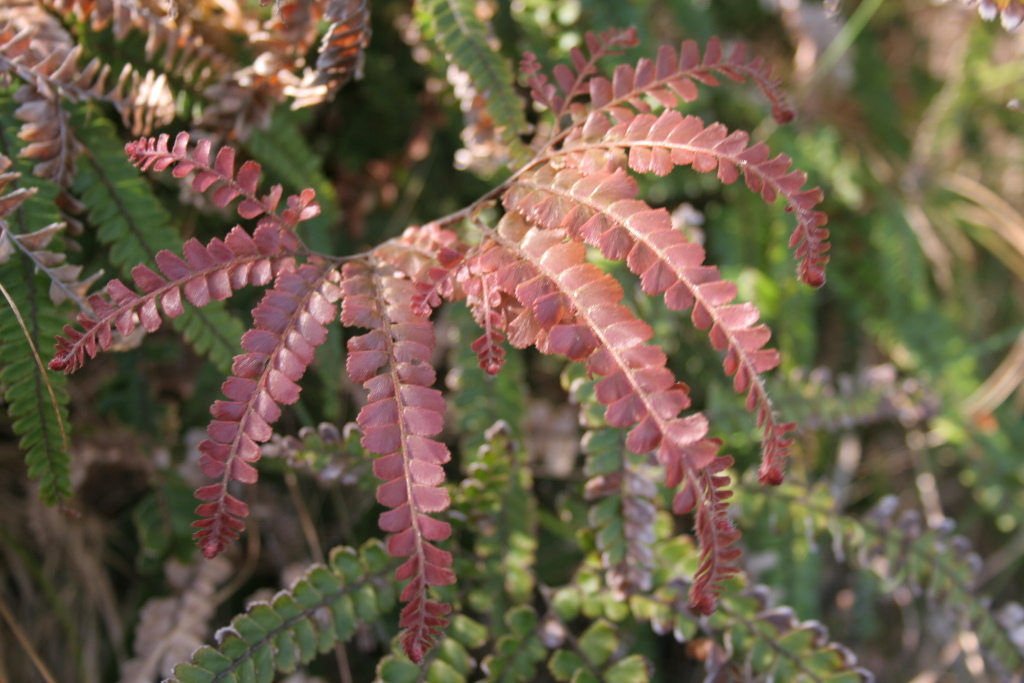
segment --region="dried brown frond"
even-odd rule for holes
[[[46,34],[37,42],[37,28],[30,26],[18,31],[13,24],[0,26],[0,73],[7,73],[18,77],[39,94],[39,99],[47,99],[53,107],[59,107],[59,98],[66,98],[73,101],[97,99],[109,102],[119,111],[126,125],[132,127],[135,134],[144,134],[153,126],[167,124],[174,117],[174,101],[164,76],[157,76],[151,72],[144,77],[127,64],[115,84],[108,89],[107,81],[111,68],[94,58],[81,70],[77,64],[82,48],[79,44],[71,47],[53,45]],[[67,147],[63,154],[72,156],[77,153],[73,147]],[[47,113],[51,116],[59,116],[52,107]],[[33,99],[27,94],[22,94],[23,102]],[[39,118],[23,119],[40,122]],[[27,109],[25,116],[34,115]]]
[[[99,31],[111,26],[116,40],[121,41],[134,29],[146,35],[145,53],[147,60],[161,59],[163,73],[179,77],[198,88],[226,77],[237,67],[232,58],[213,47],[218,41],[213,34],[218,27],[216,22],[193,18],[176,12],[167,12],[139,0],[38,0],[60,16],[74,14],[80,21],[88,22],[93,31]],[[221,41],[226,38],[226,34],[218,37]]]
[[[323,18],[332,22],[319,48],[319,54],[314,70],[306,69],[299,86],[286,89],[285,94],[294,98],[292,109],[315,105],[333,99],[338,90],[351,80],[362,78],[364,53],[371,36],[368,7],[366,0],[330,0]]]
[[[267,51],[261,55],[252,66],[240,69],[226,79],[207,88],[203,94],[210,103],[203,111],[199,121],[200,126],[212,131],[223,132],[231,139],[246,140],[254,128],[265,130],[270,124],[271,115],[276,104],[283,100],[286,85],[297,83],[298,79],[282,65],[280,61]]]
[[[123,664],[121,671],[121,683],[143,683],[171,676],[174,665],[181,661],[186,661],[194,651],[204,644],[216,606],[212,599],[218,585],[231,576],[233,569],[230,562],[222,557],[185,566],[173,559],[166,564],[165,573],[178,595],[151,599],[142,607],[133,646],[135,656]]]
[[[20,251],[32,261],[36,270],[48,276],[51,281],[49,294],[54,304],[59,305],[69,300],[73,301],[84,311],[91,310],[85,300],[86,293],[91,286],[102,274],[102,270],[83,280],[78,279],[83,268],[79,265],[66,263],[66,254],[46,250],[55,235],[65,228],[63,223],[54,223],[32,233],[15,235],[0,227],[0,263],[4,263],[15,250]],[[0,175],[0,192],[4,181]],[[6,161],[6,157],[0,157],[0,162]]]

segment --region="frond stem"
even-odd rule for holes
[[[46,683],[57,683],[56,679],[47,667],[45,663],[30,642],[14,616],[9,610],[5,602],[0,597],[0,614],[19,642],[45,682]]]
[[[18,248],[26,257],[32,261],[36,269],[42,272],[57,286],[62,290],[67,298],[75,303],[82,312],[88,314],[94,313],[87,302],[70,289],[67,284],[54,274],[52,269],[40,262],[33,251],[23,245],[11,235],[9,228],[5,225],[0,225],[0,241],[6,240]],[[96,279],[103,274],[102,268],[90,277],[90,281]]]
[[[6,300],[19,324],[26,340],[30,347],[36,364],[48,392],[61,436],[63,449],[67,452],[68,446],[67,435],[56,397],[45,367],[42,361],[35,344],[17,305],[1,282],[0,285],[0,292]]]

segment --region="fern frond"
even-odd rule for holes
[[[429,659],[420,666],[401,656],[389,655],[380,660],[377,666],[374,683],[400,683],[404,681],[423,680],[439,680],[448,683],[466,683],[477,668],[476,660],[470,655],[470,651],[478,650],[488,643],[488,629],[483,625],[463,615],[456,615],[446,636]]]
[[[46,294],[52,282],[36,273],[36,264],[25,251],[11,243],[25,236],[31,245],[31,233],[45,229],[46,221],[58,219],[53,204],[58,189],[51,184],[36,180],[36,187],[14,187],[21,174],[8,171],[12,161],[1,152],[15,152],[15,147],[6,120],[0,120],[0,280],[5,290],[4,299],[21,314],[10,312],[0,316],[0,384],[6,388],[3,395],[14,433],[20,437],[19,446],[24,452],[30,478],[39,480],[41,499],[48,504],[62,503],[71,497],[70,457],[67,451],[68,403],[65,378],[60,374],[47,373],[38,366],[37,358],[44,363],[49,360],[47,339],[61,326],[63,317]]]
[[[610,427],[630,428],[625,440],[626,448],[640,455],[654,450],[666,471],[666,485],[673,489],[685,483],[676,500],[688,491],[698,505],[709,507],[707,514],[717,516],[717,488],[697,484],[700,471],[714,461],[720,442],[706,437],[709,423],[701,413],[678,419],[679,412],[691,405],[688,393],[665,366],[667,357],[659,347],[646,345],[654,331],[621,304],[622,287],[594,264],[585,263],[585,245],[574,241],[563,242],[565,231],[534,228],[517,212],[505,213],[496,232],[479,224],[478,228],[496,245],[489,259],[498,288],[513,292],[523,309],[509,327],[509,339],[513,346],[536,345],[541,352],[561,355],[585,364],[589,373],[603,377],[595,387],[597,400],[607,408],[605,418]],[[695,604],[713,610],[715,589],[737,554],[727,547],[737,538],[708,525],[700,540],[715,546],[703,550],[718,560],[709,565],[711,576],[695,596]]]
[[[899,503],[895,496],[886,496],[860,521],[866,535],[863,545],[853,547],[861,564],[876,571],[892,585],[905,585],[918,595],[923,594],[953,614],[963,617],[975,632],[987,660],[1000,677],[1007,680],[1024,670],[1024,646],[1003,625],[991,607],[989,599],[976,595],[977,579],[982,563],[966,537],[952,534],[956,526],[951,519],[937,527],[926,527],[918,510],[904,510],[898,514]],[[855,544],[857,539],[849,538]]]
[[[24,122],[18,136],[28,144],[22,148],[20,156],[36,161],[32,171],[36,176],[50,180],[63,188],[70,183],[75,173],[75,160],[84,148],[71,129],[69,112],[61,107],[59,99],[47,97],[33,86],[26,84],[16,91],[13,98],[20,105],[14,114],[17,119]]]
[[[215,186],[212,199],[217,206],[224,207],[241,196],[237,211],[245,220],[261,217],[257,225],[293,229],[301,222],[319,215],[320,208],[315,199],[315,190],[307,189],[286,199],[286,208],[277,213],[282,193],[281,185],[275,185],[267,195],[257,196],[257,186],[261,169],[258,163],[247,160],[235,173],[235,150],[228,146],[221,147],[211,165],[211,142],[206,139],[200,140],[190,153],[188,146],[190,135],[183,131],[176,136],[172,149],[168,147],[169,135],[163,134],[156,138],[143,138],[126,144],[125,150],[131,162],[145,172],[151,167],[156,171],[163,171],[173,165],[172,176],[182,179],[197,170],[191,185],[200,194]]]
[[[113,325],[124,337],[132,332],[139,320],[149,333],[157,330],[162,322],[157,303],[169,319],[183,314],[182,295],[195,307],[203,307],[211,301],[221,301],[231,296],[233,291],[248,285],[266,285],[283,270],[293,270],[298,241],[292,232],[264,224],[251,237],[237,225],[223,241],[215,237],[206,248],[193,238],[184,244],[185,261],[167,249],[158,253],[154,259],[164,277],[142,264],[132,269],[133,279],[144,294],[138,295],[117,279],[108,282],[106,289],[110,302],[95,293],[87,300],[96,315],[95,319],[85,314],[78,315],[78,323],[85,329],[83,333],[66,324],[63,336],[57,336],[56,355],[50,363],[50,369],[72,373],[84,364],[86,353],[91,358],[111,346]]]
[[[573,68],[558,64],[553,71],[556,83],[550,83],[534,53],[526,52],[520,64],[520,70],[526,75],[526,83],[531,89],[531,95],[536,103],[556,113],[556,126],[560,125],[562,117],[568,112],[574,98],[586,94],[588,79],[597,73],[596,66],[599,59],[619,54],[621,49],[637,46],[638,42],[636,28],[626,29],[613,28],[596,34],[588,31],[585,35],[585,43],[589,57],[579,48],[573,48],[570,52]]]
[[[779,80],[771,75],[771,69],[760,56],[747,61],[745,46],[739,42],[725,61],[719,38],[709,40],[702,58],[697,42],[690,40],[683,42],[678,53],[671,45],[661,46],[656,61],[642,57],[634,68],[627,64],[618,65],[611,80],[596,74],[596,62],[617,48],[636,45],[635,30],[586,34],[586,44],[590,55],[589,60],[579,48],[574,48],[570,54],[574,66],[557,65],[553,71],[556,83],[549,83],[534,55],[528,52],[521,65],[535,101],[557,113],[556,123],[566,114],[572,113],[576,124],[590,112],[608,113],[617,116],[630,112],[629,106],[641,113],[649,113],[652,107],[642,98],[649,95],[667,108],[674,108],[680,102],[692,102],[699,96],[695,81],[713,86],[719,84],[715,72],[739,83],[749,79],[757,84],[771,104],[773,117],[781,124],[793,120],[794,114],[787,101]],[[584,96],[590,98],[587,106],[573,106],[575,99]],[[561,129],[556,128],[549,143],[556,140]]]
[[[722,610],[729,622],[721,631],[732,633],[730,651],[715,643],[713,652],[704,662],[710,680],[727,674],[731,663],[741,661],[733,652],[740,650],[745,654],[754,675],[767,675],[779,680],[840,680],[852,683],[874,683],[875,675],[860,665],[854,652],[844,645],[830,640],[831,636],[826,626],[815,620],[800,621],[793,609],[787,606],[771,606],[770,592],[765,586],[755,586],[736,594]],[[761,653],[759,657],[751,657],[754,652]]]
[[[594,382],[588,381],[581,366],[575,365],[566,368],[561,380],[574,403],[581,404],[580,421],[587,429],[581,441],[586,458],[583,472],[588,478],[584,488],[584,498],[592,502],[587,519],[595,534],[595,540],[605,571],[605,578],[615,600],[625,600],[630,595],[651,590],[654,565],[652,546],[656,539],[654,528],[656,513],[655,499],[657,492],[655,483],[626,450],[622,430],[608,427],[603,417],[604,411],[595,397]]]
[[[732,546],[741,536],[727,515],[728,500],[733,494],[725,488],[729,482],[729,477],[720,473],[734,463],[730,456],[718,456],[700,474],[699,481],[689,480],[673,502],[673,511],[677,514],[683,514],[692,510],[696,506],[696,533],[701,542],[700,564],[690,588],[690,608],[700,614],[712,614],[716,609],[715,599],[723,590],[722,582],[739,571],[735,563],[742,551]]]
[[[480,665],[486,675],[483,681],[494,683],[509,681],[525,681],[536,680],[536,668],[546,658],[548,650],[538,633],[538,615],[531,605],[522,605],[514,607],[504,614],[504,620],[508,632],[497,639],[492,654],[487,655]]]
[[[565,635],[548,661],[548,669],[555,680],[565,683],[573,683],[612,681],[629,681],[633,683],[649,683],[653,668],[647,659],[640,655],[618,656],[623,640],[612,623],[602,618],[595,619],[578,637],[573,637],[566,619],[562,617],[559,610],[554,608],[552,600],[548,596],[549,612]]]
[[[486,118],[496,138],[508,151],[498,156],[507,156],[513,163],[525,160],[527,151],[519,136],[529,129],[520,99],[515,92],[512,68],[505,58],[492,48],[489,41],[490,27],[477,16],[473,0],[418,0],[416,7],[421,22],[427,28],[427,32],[444,54],[446,61],[468,75],[473,89],[482,98],[476,104],[485,111],[484,115],[477,114],[478,124],[483,124]]]
[[[216,646],[202,646],[191,656],[191,661],[177,665],[168,683],[215,683],[238,680],[273,681],[275,672],[292,673],[299,664],[307,664],[319,653],[330,651],[336,644],[352,638],[359,623],[375,623],[381,613],[390,610],[391,592],[379,576],[390,564],[379,542],[368,542],[357,555],[352,548],[339,547],[332,550],[327,565],[313,565],[289,589],[278,592],[270,601],[251,604],[244,614],[236,615],[229,626],[216,631]]]
[[[935,526],[926,526],[916,510],[899,510],[899,501],[893,496],[884,497],[864,516],[860,518],[839,512],[825,483],[812,486],[788,483],[766,495],[760,488],[744,486],[738,501],[744,508],[743,517],[769,516],[782,528],[790,528],[794,535],[812,537],[825,532],[832,536],[834,552],[840,562],[851,556],[857,565],[878,574],[885,580],[884,587],[888,593],[902,585],[964,621],[977,634],[982,653],[998,675],[1005,677],[1024,669],[1024,651],[1004,625],[986,597],[977,593],[977,577],[982,564],[967,538],[954,534],[955,526],[949,518]]]
[[[660,348],[645,344],[653,334],[651,328],[618,303],[622,297],[621,285],[595,265],[585,262],[585,247],[577,241],[564,242],[564,231],[534,228],[515,212],[504,215],[497,230],[485,233],[505,255],[491,255],[497,286],[513,293],[524,310],[511,325],[509,333],[513,346],[536,344],[542,352],[559,354],[577,362],[586,362],[588,371],[605,378],[598,384],[598,400],[608,407],[607,423],[614,427],[632,427],[626,442],[632,452],[643,453],[662,447],[661,457],[672,460],[685,455],[687,448],[701,441],[707,431],[706,420],[698,416],[676,421],[678,413],[690,405],[687,392],[664,366],[667,359]],[[707,463],[696,464],[697,470]]]
[[[326,327],[336,316],[334,304],[340,296],[335,266],[328,262],[301,265],[296,271],[293,262],[285,260],[276,270],[275,286],[253,310],[254,327],[242,336],[242,347],[247,353],[235,357],[232,376],[223,385],[222,390],[229,401],[216,401],[211,409],[214,418],[207,430],[209,437],[200,444],[199,466],[206,475],[221,481],[196,490],[196,497],[205,502],[195,510],[202,519],[192,524],[199,529],[194,536],[206,557],[212,557],[223,551],[231,540],[237,538],[248,510],[246,505],[226,491],[230,482],[254,483],[259,475],[251,463],[261,458],[261,449],[257,444],[270,440],[272,433],[270,425],[280,417],[279,403],[291,405],[298,400],[300,389],[297,383],[314,357],[315,349],[327,339]],[[265,227],[257,230],[257,241],[261,231],[274,229]]]
[[[340,430],[332,423],[322,422],[315,429],[308,426],[300,428],[297,436],[273,434],[270,442],[262,446],[262,457],[279,458],[287,462],[288,466],[294,469],[311,473],[323,484],[337,483],[352,484],[363,481],[372,457],[360,446],[361,433],[357,424],[349,422]]]
[[[491,615],[493,620],[503,615],[510,599],[513,604],[527,604],[533,599],[536,582],[533,572],[538,547],[536,526],[537,504],[533,488],[533,476],[525,460],[529,454],[511,439],[512,429],[508,423],[499,420],[482,432],[483,444],[474,450],[463,449],[462,462],[467,476],[461,483],[455,495],[454,508],[467,517],[469,528],[475,529],[472,564],[477,572],[483,564],[481,585],[470,590],[468,601],[474,610]]]
[[[17,236],[5,229],[2,236],[6,238],[0,241],[0,264],[13,250],[18,250],[34,264],[35,271],[45,274],[50,280],[49,295],[54,304],[59,306],[66,301],[72,301],[83,311],[90,310],[84,299],[87,291],[98,277],[102,275],[102,271],[98,271],[84,280],[78,280],[82,270],[82,265],[65,263],[66,254],[45,249],[54,237],[67,226],[63,223],[53,223],[31,233]],[[0,193],[4,183],[2,169],[5,158],[0,158]]]
[[[587,499],[603,499],[591,508],[588,519],[597,532],[596,541],[609,585],[619,601],[636,592],[650,591],[654,558],[655,491],[653,482],[637,468],[623,448],[628,444],[620,429],[609,429],[608,411],[594,409],[601,400],[601,382],[588,382],[582,372],[570,366],[563,375],[563,384],[581,407],[581,422],[591,429],[583,437],[584,449],[588,456],[584,472],[591,477],[584,488]],[[730,480],[719,473],[733,463],[729,456],[714,456],[720,443],[717,439],[705,439],[704,449],[711,462],[698,469],[683,462],[665,460],[659,451],[659,459],[666,468],[666,484],[673,490],[682,483],[673,500],[672,510],[677,516],[695,511],[696,536],[700,543],[700,563],[691,585],[690,609],[700,614],[709,614],[715,611],[717,596],[723,591],[723,582],[738,572],[736,563],[741,551],[732,545],[741,537],[726,515],[726,500],[733,494],[724,488]]]
[[[107,119],[90,110],[75,111],[73,123],[88,151],[81,159],[71,191],[85,207],[87,224],[95,230],[99,242],[109,247],[109,259],[121,272],[122,276],[128,276],[135,265],[143,264],[156,268],[156,255],[163,250],[175,250],[181,246],[181,238],[172,224],[171,216],[154,194],[152,188],[128,162],[125,157],[120,139]],[[213,301],[202,309],[189,308],[171,322],[198,354],[208,356],[221,371],[229,371],[233,356],[238,353],[238,342],[245,330],[240,320],[220,302]]]
[[[96,32],[110,26],[116,40],[123,41],[133,29],[146,36],[144,52],[146,59],[152,62],[159,59],[162,72],[182,79],[198,90],[210,82],[220,80],[236,68],[234,60],[213,47],[211,43],[195,31],[204,28],[190,21],[188,17],[169,17],[155,13],[148,4],[118,0],[37,0],[62,17],[72,14]]]
[[[637,172],[665,175],[677,165],[691,165],[699,172],[717,171],[718,178],[727,185],[743,177],[748,187],[770,204],[780,196],[787,202],[787,210],[797,215],[798,223],[789,242],[799,260],[798,274],[802,281],[816,288],[824,284],[828,246],[825,214],[814,209],[824,196],[819,188],[803,189],[808,175],[798,170],[790,170],[792,160],[784,154],[771,157],[768,147],[760,142],[748,147],[749,135],[741,129],[730,134],[722,124],[716,123],[706,126],[698,117],[682,115],[673,109],[656,116],[649,114],[634,115],[629,109],[619,108],[613,112],[614,123],[601,113],[590,113],[584,125],[576,129],[566,138],[563,148],[552,156],[568,155],[568,163],[586,174],[612,169],[589,167],[586,153],[590,151],[629,150],[628,167]]]
[[[285,87],[284,94],[294,99],[291,108],[297,109],[322,103],[331,100],[342,87],[352,79],[361,80],[365,54],[371,35],[369,11],[366,0],[330,0],[325,8],[323,18],[331,23],[320,45],[315,70],[307,70],[299,85]]]
[[[165,76],[150,72],[144,77],[129,65],[125,66],[115,84],[108,89],[107,82],[111,68],[94,58],[82,70],[76,65],[83,49],[81,45],[44,50],[33,45],[34,27],[27,27],[16,33],[12,25],[0,27],[0,72],[13,73],[23,80],[43,99],[58,107],[59,98],[66,98],[76,102],[92,99],[100,99],[112,103],[135,135],[147,134],[154,126],[166,125],[175,115],[174,99],[167,85]]]
[[[795,425],[777,422],[761,374],[778,366],[778,351],[763,348],[772,333],[765,325],[754,325],[760,314],[752,304],[731,304],[736,295],[736,285],[721,279],[718,268],[704,264],[704,248],[688,242],[673,226],[668,212],[637,200],[638,186],[623,170],[597,172],[586,175],[571,167],[558,171],[548,164],[519,178],[502,199],[507,210],[520,212],[534,223],[550,229],[564,229],[572,236],[600,249],[606,258],[625,261],[632,272],[639,276],[643,290],[648,295],[663,294],[669,310],[693,309],[692,320],[698,329],[709,329],[713,347],[726,353],[724,367],[727,375],[734,375],[734,389],[739,393],[747,392],[747,411],[758,411],[758,425],[763,428],[761,483],[780,484],[791,440],[785,436]]]
[[[390,555],[408,558],[395,573],[398,580],[409,580],[400,597],[406,604],[401,613],[402,647],[413,662],[420,663],[448,622],[449,605],[429,600],[427,587],[453,584],[456,576],[451,572],[452,555],[433,544],[451,537],[451,526],[428,515],[445,511],[451,503],[446,489],[440,487],[445,477],[442,464],[451,460],[447,446],[431,438],[442,432],[445,403],[440,392],[431,388],[437,376],[430,364],[430,354],[435,342],[433,324],[413,314],[411,302],[416,290],[412,282],[355,261],[344,266],[342,324],[369,328],[372,332],[349,339],[346,365],[351,381],[362,384],[369,391],[369,404],[360,411],[357,420],[364,433],[363,447],[380,456],[374,462],[374,473],[385,482],[378,489],[378,502],[392,509],[380,515],[379,528],[392,534],[387,541]]]

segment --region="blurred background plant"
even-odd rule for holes
[[[721,614],[703,621],[676,607],[681,591],[663,567],[695,561],[663,512],[665,492],[628,486],[648,464],[631,460],[613,473],[601,461],[601,419],[588,402],[586,379],[550,357],[512,351],[500,378],[486,383],[467,342],[473,325],[461,311],[442,310],[439,344],[453,403],[447,440],[460,446],[451,513],[476,531],[459,539],[468,619],[458,622],[429,670],[431,679],[567,680],[579,669],[600,680],[791,680],[801,673],[790,654],[847,657],[838,640],[882,682],[1021,680],[1024,653],[1024,461],[1024,35],[1006,32],[1020,22],[1017,0],[938,4],[925,0],[543,0],[373,1],[358,41],[340,44],[334,81],[295,75],[325,29],[348,19],[321,15],[326,2],[282,2],[260,9],[255,2],[14,0],[0,10],[0,152],[14,160],[22,187],[38,187],[25,235],[66,219],[66,231],[14,253],[0,242],[0,283],[31,304],[34,339],[45,362],[55,330],[82,297],[79,273],[119,272],[186,238],[224,235],[232,217],[162,177],[150,186],[118,158],[123,142],[144,130],[192,130],[235,143],[289,192],[315,187],[324,215],[305,224],[307,244],[342,255],[473,201],[504,173],[501,157],[515,152],[514,117],[494,105],[445,37],[445,6],[473,13],[481,45],[513,64],[528,49],[548,64],[565,60],[587,31],[635,24],[641,40],[630,59],[683,39],[745,41],[781,73],[799,117],[780,127],[752,87],[705,90],[691,112],[748,131],[788,155],[824,189],[833,245],[828,284],[817,292],[797,285],[786,246],[791,218],[747,191],[686,170],[639,180],[652,204],[665,206],[772,327],[783,362],[768,384],[781,416],[800,425],[786,485],[774,491],[748,485],[760,438],[701,332],[630,284],[626,297],[648,322],[735,461],[734,518],[743,536],[745,577],[730,588]],[[250,498],[250,532],[221,562],[199,563],[190,538],[198,442],[230,352],[208,330],[234,334],[254,300],[240,300],[183,325],[192,346],[167,333],[100,358],[72,382],[50,376],[70,439],[67,483],[42,481],[43,496],[77,512],[46,506],[26,473],[16,387],[34,377],[12,311],[0,306],[4,393],[12,413],[0,425],[0,680],[156,681],[252,601],[270,597],[339,544],[359,546],[378,533],[367,458],[350,426],[361,400],[343,374],[343,331],[335,327],[297,405],[285,413]],[[16,66],[18,21],[48,26],[37,38],[139,70],[126,95],[94,97],[37,84],[33,101]],[[374,596],[358,605],[352,640],[295,672],[289,680],[401,680],[403,659],[384,659],[395,631],[393,587],[361,578]],[[85,149],[75,166],[17,134],[26,120],[73,131]],[[62,280],[69,295],[44,304],[52,279],[21,258],[48,247],[82,268]],[[647,584],[658,599],[622,601],[624,586]],[[51,441],[58,437],[48,398],[36,416]],[[315,104],[355,76],[328,104],[291,110],[289,104]]]

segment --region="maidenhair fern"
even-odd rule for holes
[[[161,328],[165,319],[227,376],[193,449],[170,448],[134,504],[141,572],[154,571],[167,556],[230,554],[249,524],[251,536],[237,576],[220,594],[211,580],[189,600],[208,600],[187,638],[273,553],[258,554],[288,522],[273,507],[273,485],[253,490],[261,475],[284,472],[314,564],[270,599],[254,601],[172,672],[176,683],[269,682],[334,651],[342,680],[350,679],[344,643],[386,648],[375,669],[379,682],[536,681],[639,683],[679,673],[656,671],[646,655],[661,648],[712,680],[868,681],[872,675],[818,623],[774,602],[744,571],[740,553],[759,542],[740,536],[750,518],[813,538],[827,530],[839,559],[876,570],[885,589],[901,587],[948,608],[962,633],[973,633],[991,671],[1008,680],[1024,668],[1016,603],[993,613],[975,591],[978,565],[965,540],[886,499],[860,518],[837,512],[826,489],[783,482],[801,432],[784,404],[773,403],[765,376],[783,362],[741,276],[710,261],[732,262],[719,232],[704,242],[650,200],[678,168],[752,191],[750,217],[784,209],[799,282],[822,288],[830,252],[822,192],[760,138],[796,116],[770,69],[741,44],[687,40],[627,64],[622,53],[640,46],[636,29],[564,32],[557,42],[567,61],[548,69],[529,51],[515,68],[503,53],[519,48],[523,13],[553,11],[562,26],[607,10],[590,3],[518,3],[509,10],[478,0],[428,0],[379,6],[366,0],[153,3],[124,0],[14,0],[0,5],[0,383],[10,423],[45,503],[91,505],[86,485],[102,457],[83,458],[83,477],[70,475],[68,374]],[[373,113],[397,109],[390,85],[362,84],[347,102],[342,87],[361,78],[372,47],[371,10],[386,47],[395,26],[435,76],[404,68],[408,83],[424,81],[419,118],[400,163],[375,141],[375,159],[318,152],[365,100]],[[528,389],[538,377],[578,406],[581,437],[582,468],[554,484],[529,451],[553,432]],[[474,202],[427,201],[422,177],[454,132],[441,128],[449,100],[438,75],[448,78],[464,120],[456,166],[493,179]],[[741,398],[735,412],[760,435],[760,464],[741,476],[746,454],[726,455],[720,395],[691,390],[677,372],[701,373],[704,352]],[[751,134],[704,118],[703,91],[725,80],[750,84],[775,122]],[[328,253],[363,230],[336,231],[376,201],[397,205],[390,226],[443,205],[443,215],[355,253]],[[376,503],[381,539],[325,552],[302,495],[306,486],[334,487],[321,511],[337,510],[344,540],[367,537],[360,516]],[[685,314],[710,343],[683,364],[667,354]],[[1021,0],[982,0],[981,14],[1013,28],[1024,18]],[[72,414],[106,392],[89,376]],[[191,397],[182,418],[168,414],[169,433],[197,420]],[[203,378],[174,388],[204,400]],[[100,291],[89,293],[103,266],[117,270]],[[245,299],[252,308],[248,326],[229,307]],[[154,669],[139,636],[134,665]],[[237,224],[190,220],[208,212]],[[166,207],[192,205],[182,222]],[[165,173],[159,190],[143,175]],[[965,662],[975,678],[981,659]]]
[[[323,341],[340,298],[342,325],[370,330],[348,340],[347,373],[369,396],[357,419],[379,479],[378,501],[390,510],[379,517],[390,554],[400,558],[402,649],[418,664],[441,638],[451,607],[432,591],[455,583],[452,555],[439,545],[451,536],[451,524],[436,517],[451,505],[442,467],[451,457],[439,440],[446,408],[431,364],[436,338],[430,314],[444,300],[465,301],[483,333],[472,346],[485,373],[499,374],[506,356],[503,343],[566,357],[600,379],[592,391],[609,427],[623,430],[622,445],[636,455],[655,453],[678,515],[694,511],[702,555],[690,588],[692,610],[709,615],[736,566],[738,533],[726,516],[728,457],[721,456],[704,415],[679,416],[691,403],[687,387],[675,379],[660,348],[651,344],[653,329],[622,304],[623,286],[587,258],[587,246],[597,247],[608,260],[625,260],[647,294],[663,294],[671,310],[693,309],[693,320],[726,355],[724,367],[764,431],[761,482],[780,483],[792,426],[777,419],[758,376],[778,364],[778,353],[763,349],[769,335],[751,304],[732,304],[737,289],[704,263],[704,252],[672,228],[667,212],[644,204],[626,170],[664,174],[677,165],[689,165],[731,184],[741,176],[769,203],[781,195],[798,220],[793,239],[802,280],[820,287],[827,258],[823,215],[813,209],[822,192],[802,189],[807,176],[792,170],[787,156],[771,158],[764,144],[670,109],[653,115],[647,96],[668,108],[697,96],[694,80],[715,85],[715,74],[756,81],[770,98],[778,120],[790,118],[776,84],[758,59],[748,62],[741,47],[724,60],[719,42],[712,41],[702,58],[692,42],[659,51],[658,60],[618,66],[611,81],[597,74],[598,60],[636,42],[632,30],[587,36],[587,51],[572,50],[573,67],[557,67],[552,85],[530,54],[522,64],[536,103],[553,110],[556,117],[509,179],[469,207],[404,234],[361,255],[338,258],[311,252],[293,231],[320,212],[312,188],[288,197],[283,208],[281,186],[259,192],[260,165],[249,160],[236,169],[234,149],[224,145],[215,154],[209,139],[191,146],[188,134],[137,140],[125,148],[134,165],[191,179],[191,188],[257,224],[252,234],[238,225],[222,240],[185,242],[183,259],[167,249],[154,255],[160,274],[141,263],[131,271],[140,294],[115,279],[87,301],[92,310],[77,317],[83,331],[67,326],[50,367],[71,372],[112,343],[114,329],[126,336],[139,324],[153,332],[166,317],[182,316],[186,303],[200,309],[246,285],[273,286],[253,312],[254,328],[245,333],[223,390],[228,401],[216,401],[199,465],[216,483],[200,488],[196,539],[208,558],[222,551],[242,531],[248,506],[228,490],[229,482],[255,483],[261,442],[269,440],[282,408],[299,400],[299,380]],[[499,196],[506,213],[495,223],[486,222],[479,210]],[[466,242],[449,227],[463,223],[474,238]],[[642,514],[629,512],[633,524],[642,524]]]

